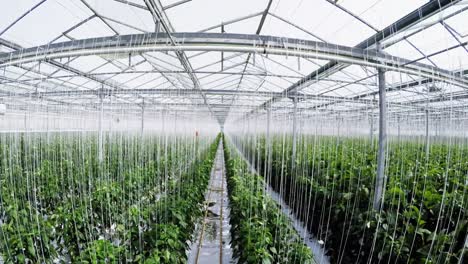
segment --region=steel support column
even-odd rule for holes
[[[47,106],[46,108],[46,112],[47,116],[46,121],[47,139],[47,143],[49,144],[50,140],[50,126],[49,128],[50,119],[49,110]]]
[[[272,150],[272,146],[271,141],[272,143],[271,136],[271,107],[269,107],[265,110],[267,110],[267,121],[266,142],[266,153],[265,157],[267,157],[267,161],[265,164],[264,172],[266,173],[266,182],[268,186],[270,185],[271,181],[271,172]]]
[[[339,137],[341,136],[341,124],[342,120],[341,113],[338,113],[337,119],[338,123],[337,132],[338,139],[339,141]]]
[[[383,69],[379,68],[378,71],[379,98],[379,140],[377,162],[377,175],[375,183],[375,190],[374,195],[373,208],[378,211],[382,208],[383,200],[382,202],[385,185],[386,180],[385,171],[385,165],[386,147],[387,133],[386,129],[387,121],[386,97],[385,78],[385,73]]]
[[[143,99],[143,102],[141,106],[141,123],[140,134],[141,138],[143,138],[144,128],[144,124],[145,118],[144,120],[145,110],[145,104]]]
[[[400,116],[398,116],[397,119],[397,137],[399,143],[400,141],[401,131]]]
[[[370,129],[369,134],[369,138],[371,146],[373,146],[373,138],[374,126],[374,122],[372,112],[369,116]]]
[[[426,161],[428,161],[429,157],[430,147],[429,130],[429,110],[426,110],[425,113],[425,147]]]
[[[296,160],[297,136],[297,98],[294,97],[293,100],[294,107],[293,110],[293,116],[292,135],[292,168],[294,171],[295,167]]]
[[[103,159],[103,129],[102,125],[103,117],[103,93],[99,94],[100,106],[99,118],[98,123],[98,157],[99,163],[102,163]]]

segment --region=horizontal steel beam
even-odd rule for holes
[[[87,100],[81,100],[77,105],[90,107],[91,106],[97,107],[100,105],[96,101],[100,93],[104,93],[104,96],[123,95],[131,95],[134,93],[146,96],[150,94],[158,95],[162,95],[166,97],[181,97],[193,95],[194,96],[200,95],[198,91],[190,89],[179,90],[161,89],[138,89],[134,90],[117,90],[113,91],[107,90],[99,90],[91,91],[87,90],[79,91],[55,91],[40,93],[18,93],[16,94],[0,92],[0,98],[25,98],[34,100],[35,97],[39,100],[44,98],[57,97],[63,98],[66,97],[78,97],[88,95],[92,97],[81,99],[89,99]],[[337,109],[330,109],[322,107],[324,105],[342,103],[349,103],[361,105],[367,105],[363,108],[357,108],[361,111],[365,112],[378,104],[378,100],[368,99],[355,99],[343,97],[318,95],[310,95],[298,93],[289,98],[296,98],[302,102],[307,102],[307,100],[313,100],[323,102],[320,105],[311,107],[306,104],[299,107],[298,110],[302,112],[307,111],[314,111],[333,112]],[[242,95],[252,97],[257,97],[259,96],[268,97],[274,96],[280,93],[250,91],[230,90],[221,90],[202,90],[207,96],[225,96]],[[189,103],[167,102],[145,104],[145,107],[151,106],[158,107],[187,107],[198,111],[204,104],[195,102]],[[393,102],[389,102],[389,106],[405,109],[414,109],[424,111],[428,107]],[[210,106],[215,110],[221,110],[226,116],[229,111],[230,105],[220,103],[210,102]],[[115,107],[126,107],[127,110],[133,108],[137,109],[141,107],[139,103],[112,103],[111,105]],[[235,104],[232,109],[239,109],[250,110],[259,106],[251,103],[254,102],[249,98],[250,104]],[[284,105],[286,106],[276,106],[274,110],[291,110],[292,106]],[[179,109],[172,109],[175,111],[181,110]],[[209,100],[216,100],[214,97]]]
[[[91,96],[93,97],[83,99],[95,100],[101,93],[105,96],[124,95],[138,95],[142,96],[155,95],[160,95],[166,97],[200,96],[200,92],[192,89],[124,89],[114,90],[106,89],[102,90],[97,90],[50,91],[44,92],[27,92],[17,93],[0,91],[0,98],[29,98],[48,99],[56,97],[76,97]],[[346,103],[363,104],[373,106],[377,104],[378,100],[352,97],[353,98],[346,97],[319,95],[313,95],[299,93],[289,95],[289,98],[296,98],[302,101],[313,100],[322,102],[324,103],[303,109],[316,110],[333,104],[342,103]],[[201,91],[208,96],[235,96],[258,97],[272,97],[279,96],[281,92],[254,91],[252,90],[234,90],[212,89],[205,89]],[[417,106],[417,104],[429,102],[438,102],[442,100],[441,98],[428,100],[425,99],[401,103],[393,102],[389,102],[389,106],[425,110],[428,106]],[[443,97],[446,101],[451,99],[456,100],[464,99],[468,98],[467,93],[459,93],[449,97]],[[194,107],[198,104],[192,104]],[[393,89],[389,88],[388,91]],[[251,106],[252,108],[257,106]]]
[[[200,95],[200,93],[192,89],[176,89],[142,88],[140,89],[122,89],[116,90],[110,89],[88,90],[58,90],[42,92],[25,92],[21,93],[0,91],[0,97],[45,97],[64,96],[66,97],[71,96],[94,95],[103,94],[109,96],[121,94],[130,95],[141,93],[146,94],[175,95],[175,96],[196,95]],[[268,97],[280,94],[279,92],[258,91],[250,90],[235,90],[213,89],[203,89],[202,91],[208,95],[238,95],[251,96]],[[330,96],[316,96],[299,93],[297,94],[291,94],[290,97],[297,97],[301,99],[313,98],[316,99],[322,98],[338,100],[343,99],[350,99],[350,98]]]
[[[0,91],[0,98],[11,98],[15,97],[24,98],[39,98],[62,97],[72,97],[93,96],[94,100],[98,95],[102,94],[106,96],[123,95],[141,95],[139,96],[156,95],[181,97],[188,96],[199,96],[201,92],[191,89],[121,89],[117,90],[105,89],[100,89],[98,90],[48,91],[44,92],[26,92],[20,93]],[[212,89],[203,89],[202,92],[208,96],[236,96],[259,97],[272,97],[280,95],[280,92],[257,91],[251,90],[234,90]],[[367,99],[358,99],[338,96],[316,95],[298,93],[296,94],[290,94],[288,98],[296,98],[299,100],[312,100],[332,102],[345,102],[365,104],[375,103],[375,100]]]
[[[402,90],[406,89],[423,85],[430,84],[434,83],[434,80],[430,79],[420,79],[418,80],[410,81],[393,86],[389,86],[386,91],[389,92],[393,92]],[[358,95],[352,98],[358,99],[367,97],[372,96],[378,94],[378,91],[374,91],[367,93]],[[461,76],[468,75],[468,69],[464,70],[459,72],[461,73],[459,73]]]
[[[445,102],[449,102],[453,100],[464,100],[468,99],[468,93],[464,92],[461,93],[447,94],[446,94],[442,96],[435,97],[409,101],[408,103],[415,104],[415,105],[422,104],[430,103]]]
[[[271,54],[289,56],[294,56],[336,61],[347,64],[353,64],[390,70],[425,77],[459,86],[468,89],[468,79],[446,70],[401,58],[378,52],[332,44],[313,41],[270,36],[218,33],[146,33],[141,34],[84,39],[40,46],[0,54],[0,67],[40,61],[48,61],[59,58],[120,53],[126,54],[159,51],[202,51],[206,50],[213,51],[237,52]],[[178,45],[173,45],[174,41]]]
[[[273,77],[293,79],[298,79],[302,77],[296,75],[292,75],[278,74],[267,72],[248,72],[244,73],[239,71],[212,71],[194,70],[193,74],[194,73],[199,74],[205,74],[200,80],[206,78],[206,76],[220,75],[224,75],[235,76],[240,75],[262,77]],[[144,74],[151,74],[155,73],[168,74],[185,74],[188,72],[181,70],[165,70],[159,69],[157,70],[149,70],[117,71],[97,72],[91,73],[87,73],[87,76],[94,76],[121,75]],[[75,77],[80,76],[75,74],[66,74],[62,75],[55,75],[44,77],[34,77],[20,80],[23,82],[28,82],[41,81],[54,80],[67,79]],[[320,81],[343,83],[351,83],[345,80],[331,79],[325,79]],[[6,84],[15,83],[14,81],[1,81],[0,84]],[[365,84],[371,86],[375,84]],[[245,63],[243,62],[238,64],[241,65]]]

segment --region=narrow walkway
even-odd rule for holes
[[[197,227],[195,233],[195,239],[192,245],[190,254],[187,263],[200,264],[222,263],[226,264],[231,263],[232,255],[232,251],[230,247],[230,229],[229,218],[230,212],[228,206],[228,199],[225,170],[223,146],[221,141],[217,151],[207,193],[205,195],[205,208],[204,217]]]

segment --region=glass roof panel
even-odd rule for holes
[[[177,32],[195,32],[209,27],[257,12],[263,11],[266,7],[268,0],[262,0],[253,1],[247,0],[225,1],[213,0],[207,0],[203,1],[191,1],[166,11],[168,16],[171,17],[171,22]],[[245,32],[252,32],[251,28],[247,28]],[[187,18],[196,18],[189,21],[188,23]]]
[[[292,87],[303,78],[326,65],[328,61],[288,56],[224,52],[222,64],[220,51],[163,52],[139,52],[74,57],[50,60],[46,63],[30,63],[6,67],[2,73],[0,67],[0,90],[16,89],[20,91],[97,89],[103,86],[122,89],[195,89],[194,80],[204,89],[248,91],[241,95],[226,95],[208,94],[209,102],[215,104],[218,110],[225,114],[231,103],[239,104],[249,102],[259,105],[271,98],[263,94],[257,97],[254,92],[271,92],[280,93]],[[154,20],[143,0],[131,0],[128,4],[113,0],[48,0],[44,2],[24,0],[4,4],[0,13],[0,53],[20,48],[80,39],[128,34],[138,34],[155,31]],[[285,0],[274,0],[259,34],[330,42],[351,47],[359,43],[428,2],[423,0],[406,1],[402,0],[321,1]],[[457,4],[429,17],[398,34],[383,41],[386,53],[406,59],[452,71],[468,70],[468,51],[466,45],[468,34],[466,28],[468,0],[462,0]],[[268,0],[250,1],[245,0],[229,1],[206,0],[187,2],[163,11],[169,20],[164,22],[173,26],[176,32],[196,32],[210,27],[210,32],[221,32],[220,24],[224,23],[226,33],[255,34],[260,24],[262,13],[267,7]],[[331,71],[325,70],[317,80],[297,89],[302,93],[327,96],[370,99],[377,91],[376,68],[348,65]],[[437,90],[430,97],[442,96],[446,100],[449,93],[465,93],[461,86],[433,83],[414,85],[416,81],[427,82],[423,77],[391,71],[386,71],[387,86],[393,89],[388,96],[389,102],[405,102],[409,104],[417,104],[427,96],[427,90]],[[147,94],[146,96],[170,102],[203,103],[200,95],[189,93],[184,95],[175,95]],[[333,110],[358,109],[360,102],[339,103],[329,108]],[[120,95],[118,101],[133,103],[143,100],[141,95]],[[76,99],[62,98],[67,101],[96,100],[96,96],[84,95]],[[291,107],[290,99],[273,104],[274,107]],[[160,6],[175,4],[180,0],[163,0]],[[405,82],[413,82],[411,87],[398,87]],[[36,9],[26,13],[37,4]],[[186,72],[191,67],[194,72]],[[170,106],[175,109],[182,106]]]
[[[431,58],[432,61],[439,67],[450,70],[454,71],[465,70],[463,69],[468,69],[468,47],[465,46],[465,48],[462,47],[447,51],[441,54],[436,55]]]
[[[61,36],[62,33],[92,15],[92,13],[80,10],[78,10],[71,4],[66,1],[46,1],[31,12],[26,15],[4,33],[0,36],[25,47],[29,47],[36,46],[48,43],[54,39]],[[26,12],[25,8],[21,3],[19,8],[14,4],[2,5],[1,20],[3,25],[0,30],[3,31],[17,19],[18,19],[24,14],[18,10]],[[8,20],[2,18],[6,15],[10,16]],[[18,1],[22,3],[31,1]],[[15,15],[11,16],[11,11]],[[31,4],[29,8],[34,7]]]
[[[345,13],[326,1],[309,1],[294,0],[290,1],[279,1],[272,11],[274,13],[313,33],[325,41],[337,44],[352,46],[373,34],[373,31],[350,15]],[[288,30],[283,30],[283,32],[278,32],[277,35],[283,35],[288,36]]]
[[[468,28],[466,25],[466,17],[463,15],[456,15],[458,16],[454,16],[444,21],[447,24],[453,29],[454,29],[459,37],[464,37],[464,38],[468,37]]]
[[[395,21],[426,3],[427,3],[427,0],[415,0],[411,1],[403,0],[385,0],[381,1],[377,0],[362,0],[358,1],[335,1],[340,5],[352,12],[377,29],[381,30]],[[393,7],[398,6],[398,9]]]
[[[149,32],[154,31],[154,24],[153,19],[150,13],[146,10],[139,8],[133,6],[128,4],[122,3],[112,0],[95,0],[91,1],[87,0],[88,2],[98,14],[104,17],[110,18],[137,28]],[[145,6],[144,1],[136,1],[134,2],[140,5]],[[121,34],[124,32],[120,32]]]

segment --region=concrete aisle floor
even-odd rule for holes
[[[232,251],[230,247],[230,232],[228,199],[225,170],[223,146],[221,142],[218,148],[215,161],[210,180],[208,189],[205,197],[204,216],[201,222],[197,225],[194,242],[192,245],[189,257],[189,263],[201,264],[222,263],[231,263],[232,259]]]

